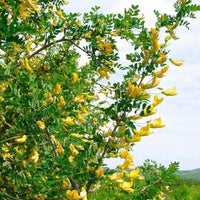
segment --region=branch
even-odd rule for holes
[[[153,185],[155,185],[161,182],[162,180],[162,178],[160,178],[154,182],[153,181]],[[149,186],[144,187],[141,192],[143,192],[149,189],[151,185],[147,185]]]
[[[21,200],[23,199],[16,198],[6,193],[3,193],[3,194],[11,199],[17,200]]]
[[[69,177],[69,179],[73,188],[80,192],[80,189],[78,184],[74,181],[72,177]]]
[[[93,189],[88,190],[88,193],[93,193],[100,188],[100,183],[98,181],[97,183]]]
[[[52,139],[51,138],[48,128],[46,126],[45,130],[47,134],[49,140],[51,144],[53,149],[56,156],[57,157],[59,157],[56,146],[55,145]]]
[[[9,138],[1,141],[0,143],[4,143],[4,142],[8,141],[19,138],[21,136],[15,136],[10,138]]]
[[[63,37],[63,38],[60,39],[49,43],[47,45],[46,42],[45,42],[44,46],[39,49],[27,57],[29,60],[31,58],[43,50],[57,43],[63,42],[66,41],[70,41],[70,39],[67,39]]]

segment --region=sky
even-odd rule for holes
[[[197,16],[197,19],[191,20],[190,29],[189,31],[184,28],[179,29],[175,34],[181,39],[171,42],[170,47],[171,51],[169,55],[171,57],[178,60],[185,60],[184,65],[180,67],[170,65],[170,68],[166,76],[161,83],[164,88],[170,88],[176,86],[178,94],[177,96],[165,98],[163,103],[159,105],[157,117],[162,117],[162,121],[166,126],[165,128],[156,130],[152,135],[143,138],[141,142],[136,144],[133,151],[135,167],[141,165],[147,159],[151,159],[166,166],[175,161],[180,163],[180,170],[186,170],[200,168],[200,12]],[[141,14],[143,13],[148,27],[154,26],[155,16],[152,10],[158,10],[161,12],[173,13],[173,4],[175,0],[103,0],[71,0],[66,7],[66,12],[77,12],[81,13],[88,12],[96,5],[100,6],[101,8],[99,12],[106,13],[123,13],[124,8],[128,8],[133,4],[137,4],[140,6]],[[105,161],[110,167],[114,168],[117,164],[121,164],[123,161],[116,159]],[[125,52],[130,49],[124,43],[120,43],[120,48]],[[198,0],[193,0],[193,3],[198,3]],[[84,57],[82,61],[84,63]]]

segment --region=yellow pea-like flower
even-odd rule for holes
[[[126,177],[130,179],[135,179],[140,177],[139,172],[139,168],[137,168],[130,171],[130,172],[125,174]]]
[[[24,135],[22,137],[15,139],[15,143],[16,142],[20,144],[26,142],[27,137],[28,136]]]
[[[54,92],[56,94],[58,94],[62,92],[62,89],[60,84],[56,84]]]
[[[164,91],[162,91],[162,95],[163,94],[167,96],[174,96],[178,94],[176,91],[176,87],[172,88],[170,88]]]
[[[168,59],[172,62],[171,63],[177,66],[179,66],[183,65],[184,61],[182,60],[175,60],[172,58]]]
[[[97,176],[97,177],[101,178],[104,177],[104,171],[103,167],[99,167],[95,172]]]
[[[115,173],[107,177],[112,181],[116,181],[122,178],[124,174],[123,172],[117,172],[119,173]]]
[[[160,118],[157,119],[155,119],[154,118],[153,123],[150,124],[150,127],[153,128],[162,128],[166,126],[162,124],[162,119]]]
[[[57,142],[57,149],[58,153],[62,155],[63,153],[64,155],[64,150],[61,144],[59,143],[61,142]]]
[[[58,104],[58,107],[63,107],[65,105],[65,101],[63,96],[61,96]]]
[[[36,122],[38,127],[40,128],[38,129],[44,130],[46,126],[45,127],[45,123],[41,121],[38,121]]]
[[[82,25],[81,21],[78,19],[76,23],[78,27],[81,27]]]
[[[156,94],[154,97],[153,107],[154,105],[154,107],[160,104],[161,102],[162,104],[163,98],[160,98],[160,100]]]
[[[33,150],[30,156],[29,155],[29,160],[35,162],[33,163],[37,163],[39,158],[39,154],[38,154],[37,150]]]
[[[34,73],[33,69],[29,66],[29,63],[27,58],[25,58],[25,62],[24,65],[25,63],[25,68],[26,68],[28,72],[33,73]]]
[[[77,73],[72,73],[72,77],[73,75],[71,83],[76,83],[78,79],[78,77]]]

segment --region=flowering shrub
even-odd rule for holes
[[[174,65],[180,66],[184,63],[168,57],[169,49],[168,50],[169,41],[179,39],[174,33],[179,26],[188,26],[189,22],[184,18],[188,17],[195,18],[194,11],[200,10],[200,6],[192,5],[190,0],[177,0],[174,6],[176,12],[174,16],[155,12],[157,19],[155,26],[150,29],[146,28],[144,18],[140,15],[138,6],[133,5],[130,9],[125,10],[123,15],[112,14],[104,15],[98,12],[98,7],[93,8],[91,12],[85,13],[82,17],[76,13],[65,13],[63,5],[69,2],[58,0],[21,0],[13,1],[0,0],[0,7],[0,45],[0,136],[1,140],[0,157],[0,194],[3,198],[18,199],[86,199],[91,188],[97,181],[107,177],[118,185],[123,191],[134,193],[133,184],[136,179],[143,179],[138,168],[126,171],[134,166],[133,157],[130,153],[136,142],[140,142],[142,138],[153,133],[153,129],[165,127],[160,118],[152,118],[164,96],[173,96],[177,94],[176,87],[164,90],[160,86],[160,81],[165,75],[169,67],[168,60]],[[104,168],[104,158],[112,158],[115,156],[124,159],[124,163],[117,166],[119,172],[112,174]],[[119,62],[118,42],[120,40],[133,46],[126,58],[129,64],[125,66]],[[108,81],[118,70],[123,76],[122,80]],[[83,54],[88,56],[88,63],[80,65],[78,60]],[[165,30],[165,40],[160,40],[160,30]],[[141,121],[144,125],[139,128],[136,121]]]

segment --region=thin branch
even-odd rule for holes
[[[16,198],[6,193],[3,193],[3,194],[11,199],[17,200],[21,200],[23,199]]]
[[[100,188],[100,184],[99,181],[98,181],[94,188],[86,191],[89,193],[93,193]]]
[[[160,178],[154,182],[153,181],[153,185],[155,185],[161,182],[162,180],[162,178]],[[152,186],[150,185],[147,186],[142,189],[142,193],[143,192],[147,190]]]
[[[69,176],[69,179],[73,188],[80,192],[80,188],[79,187],[77,183],[76,185],[76,183],[71,176],[70,178]]]
[[[15,139],[19,138],[21,136],[16,136],[9,138],[1,141],[1,143],[2,143]]]
[[[44,44],[44,46],[37,50],[26,58],[30,59],[31,58],[43,50],[57,43],[63,42],[66,41],[70,41],[70,39],[67,39],[63,37],[63,38],[60,39],[49,43],[48,44]]]
[[[56,156],[57,157],[59,157],[56,146],[55,145],[52,139],[51,138],[48,128],[46,126],[45,130],[47,134],[49,140],[51,144],[53,149]]]

